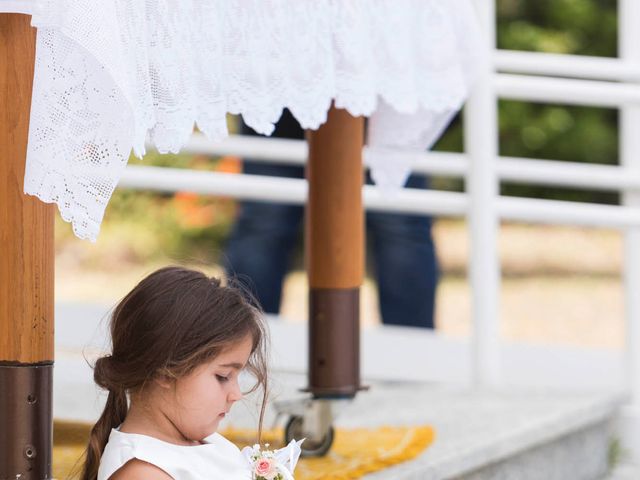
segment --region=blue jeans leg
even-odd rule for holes
[[[227,276],[233,277],[250,290],[266,313],[278,313],[281,301],[283,282],[289,267],[291,258],[301,226],[303,217],[303,208],[295,205],[277,204],[262,202],[244,201],[239,204],[239,213],[229,238],[223,258],[223,263]],[[302,176],[302,168],[254,163],[249,161],[244,164],[244,173],[288,177]]]
[[[435,295],[439,272],[436,254],[431,232],[431,217],[423,215],[412,215],[372,212],[367,215],[367,231],[372,241],[374,261],[378,285],[381,316],[384,324],[434,328]],[[421,188],[427,181],[422,177],[412,176],[406,186],[413,188]]]
[[[250,201],[244,201],[239,203],[239,213],[231,233],[228,239],[223,261],[227,276],[234,277],[252,292],[266,313],[279,313],[283,285],[302,223],[304,210],[301,206]],[[248,174],[292,178],[304,178],[304,171],[303,167],[267,163],[246,159],[243,163],[243,171]],[[304,138],[304,132],[290,112],[285,110],[272,136],[279,138]],[[260,136],[242,121],[239,127],[243,135]]]

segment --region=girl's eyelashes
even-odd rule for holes
[[[217,374],[216,373],[216,378],[217,378],[219,382],[223,383],[228,381],[229,380],[229,376],[225,376]]]

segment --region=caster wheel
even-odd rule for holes
[[[331,448],[334,438],[334,429],[332,425],[329,430],[320,442],[313,442],[308,439],[303,442],[301,446],[301,457],[317,457],[324,456]],[[303,417],[297,416],[293,416],[288,421],[285,428],[285,444],[287,444],[294,439],[301,439],[303,436]]]

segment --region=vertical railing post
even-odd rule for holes
[[[484,35],[478,76],[464,112],[465,134],[465,149],[470,159],[470,168],[467,178],[470,207],[468,217],[470,236],[470,257],[469,272],[472,291],[473,325],[473,382],[479,386],[494,387],[500,383],[501,367],[499,332],[499,304],[500,274],[497,241],[499,222],[497,211],[497,197],[499,193],[499,183],[496,170],[496,160],[498,152],[497,99],[493,83],[494,68],[492,59],[495,46],[495,0],[475,0]]]
[[[635,462],[640,463],[640,227],[628,228],[624,235],[624,257],[623,270],[626,326],[625,337],[625,365],[627,386],[631,396],[629,404],[622,409],[620,420],[620,431],[624,448],[631,453]],[[640,65],[640,3],[636,0],[620,0],[618,4],[619,57],[625,61]],[[620,111],[620,164],[625,168],[631,170],[633,175],[640,177],[640,106],[634,104],[622,107]],[[629,206],[640,207],[640,191],[625,191],[622,196],[622,204]]]

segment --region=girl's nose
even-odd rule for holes
[[[233,383],[233,386],[229,394],[229,399],[231,402],[235,402],[242,399],[243,395],[239,385],[237,381]]]

